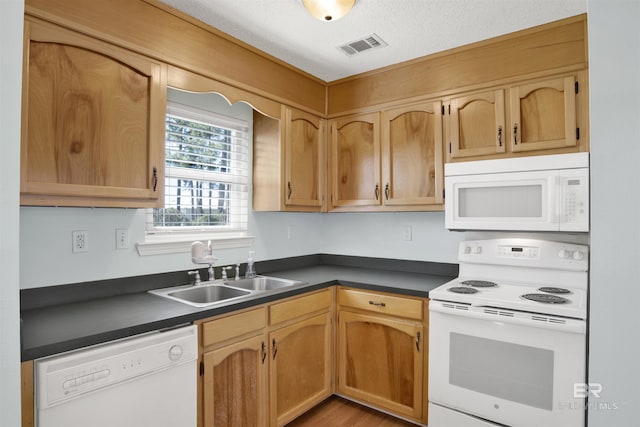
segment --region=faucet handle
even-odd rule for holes
[[[227,271],[228,270],[234,267],[230,266],[227,266],[222,268],[222,279],[224,280],[228,280]]]
[[[187,272],[189,276],[194,276],[194,285],[197,285],[201,283],[201,281],[200,274],[198,270],[192,270],[194,271],[189,271]]]

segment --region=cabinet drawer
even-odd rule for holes
[[[304,296],[280,303],[275,304],[270,306],[270,324],[275,324],[324,309],[328,309],[331,305],[332,298],[330,289],[325,290],[314,294]]]
[[[338,296],[339,305],[343,306],[408,318],[422,320],[422,301],[410,298],[350,289],[340,289]]]
[[[262,307],[257,309],[211,321],[202,324],[203,332],[202,339],[204,347],[254,331],[262,329],[266,326],[266,308]]]

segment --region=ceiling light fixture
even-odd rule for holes
[[[335,21],[346,15],[353,7],[355,3],[355,0],[302,0],[305,7],[311,15],[320,20],[327,21]]]

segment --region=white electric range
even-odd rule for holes
[[[588,247],[583,245],[528,239],[492,239],[461,242],[458,256],[460,266],[459,277],[430,292],[429,385],[429,427],[457,425],[473,426],[504,425],[533,426],[584,426],[585,400],[578,392],[586,377],[586,331],[588,275]]]

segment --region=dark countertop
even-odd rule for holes
[[[428,297],[429,291],[455,277],[456,272],[451,268],[435,269],[437,273],[396,271],[370,267],[322,264],[289,269],[279,269],[268,271],[257,268],[258,272],[265,271],[264,275],[300,280],[309,283],[304,286],[251,296],[229,302],[223,302],[211,307],[199,308],[151,294],[145,291],[108,296],[26,309],[21,312],[22,329],[22,360],[25,361],[155,330],[174,327],[201,319],[339,284],[354,287],[422,297]],[[272,267],[282,267],[282,263],[276,263]]]

